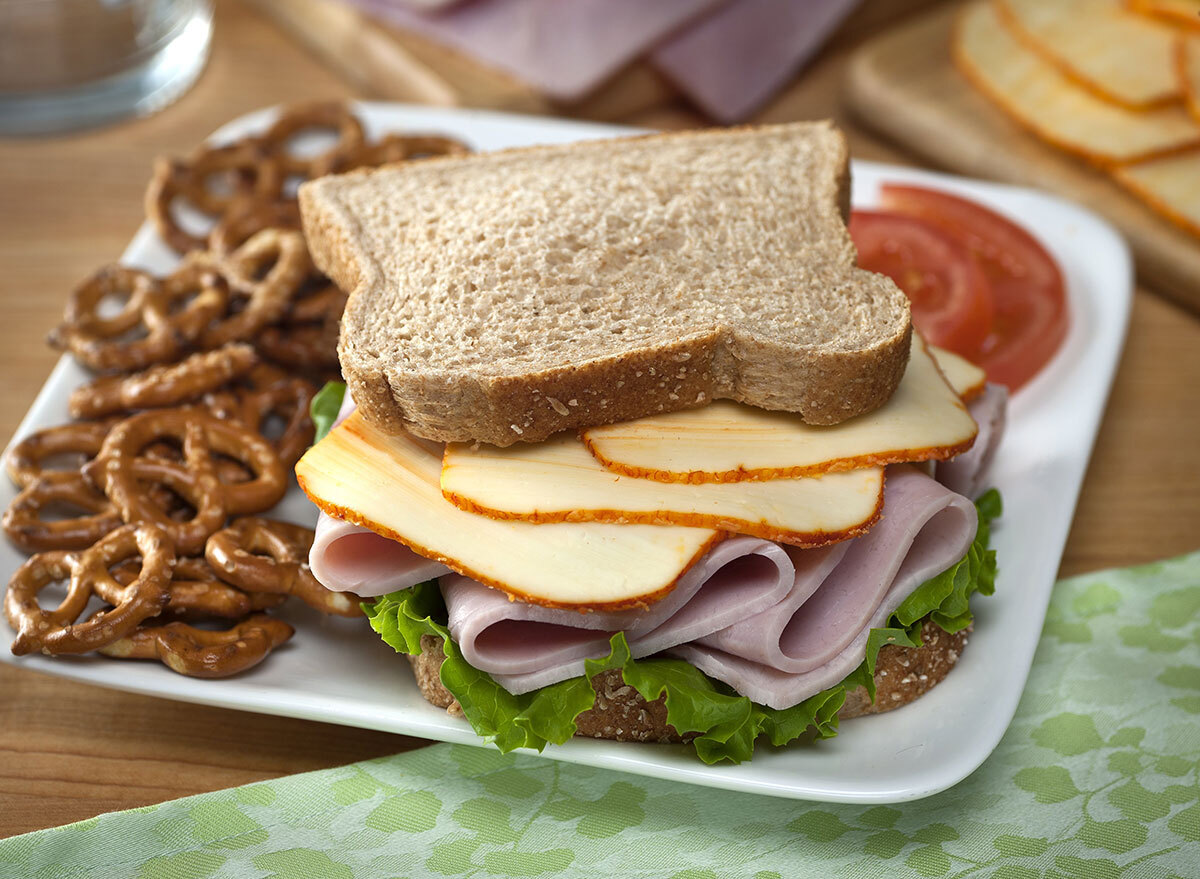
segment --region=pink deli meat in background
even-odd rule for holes
[[[351,0],[355,5],[379,19],[459,51],[510,74],[553,99],[569,102],[581,99],[656,44],[703,13],[718,7],[722,0],[473,0],[433,14],[423,14],[392,0]]]
[[[703,110],[720,122],[731,123],[745,118],[771,98],[823,45],[861,0],[735,0],[694,23],[657,47],[650,55],[651,63]]]

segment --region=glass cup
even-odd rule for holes
[[[88,127],[128,117],[151,114],[177,99],[195,82],[207,59],[212,29],[212,0],[0,0],[0,134],[47,134]]]

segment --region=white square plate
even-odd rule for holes
[[[836,739],[778,749],[761,746],[752,763],[706,767],[686,748],[577,739],[544,752],[546,757],[699,784],[801,799],[866,803],[897,802],[927,796],[957,783],[980,765],[997,744],[1012,717],[1029,670],[1087,462],[1122,345],[1130,306],[1132,278],[1128,248],[1109,225],[1077,206],[1034,191],[873,163],[854,163],[854,203],[872,205],[881,180],[925,184],[967,196],[1017,220],[1036,235],[1058,260],[1066,279],[1071,315],[1069,336],[1051,365],[1012,399],[1009,431],[995,460],[991,479],[1003,492],[1006,513],[993,534],[1001,568],[995,596],[974,601],[978,622],[968,650],[946,681],[912,705],[888,714],[847,721]],[[326,618],[291,603],[282,615],[298,627],[294,640],[246,675],[215,681],[181,677],[154,663],[122,662],[100,657],[15,657],[0,648],[0,659],[18,666],[104,686],[172,699],[370,728],[459,743],[481,743],[469,726],[423,701],[402,658],[395,655],[361,621]],[[360,106],[370,137],[393,131],[437,131],[456,135],[478,150],[622,135],[630,129],[549,119],[368,103]],[[67,421],[67,393],[88,376],[67,356],[57,364],[16,435]],[[124,261],[163,273],[176,260],[147,224],[140,229],[124,255]],[[274,515],[312,525],[317,512],[295,487]],[[214,135],[218,141],[264,129],[274,111],[262,111],[234,121]],[[0,545],[0,573],[6,578],[24,559],[6,541]],[[6,480],[0,488],[0,506],[7,506],[15,492]]]

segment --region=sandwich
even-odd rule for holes
[[[314,403],[314,417],[330,428],[296,465],[297,481],[322,512],[310,558],[312,572],[326,587],[359,595],[381,639],[408,657],[421,693],[504,750],[563,742],[574,735],[644,742],[689,742],[706,762],[748,760],[760,738],[780,746],[802,736],[829,737],[842,719],[906,705],[945,677],[966,646],[972,594],[992,592],[996,565],[987,538],[1000,504],[994,491],[981,494],[988,462],[1003,429],[1005,397],[974,365],[930,346],[913,330],[907,298],[888,277],[858,269],[848,231],[849,165],[845,139],[825,122],[528,148],[434,160],[313,180],[299,188],[304,230],[316,264],[349,294],[338,346],[345,387],[330,386]]]

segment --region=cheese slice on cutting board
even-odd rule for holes
[[[928,350],[940,369],[946,381],[959,397],[965,402],[972,400],[983,392],[986,384],[986,372],[980,367],[958,354],[936,346],[928,345]]]
[[[441,484],[443,496],[462,509],[492,517],[536,522],[591,521],[690,525],[724,530],[807,547],[824,545],[864,533],[877,519],[883,504],[883,468],[875,467],[814,477],[748,482],[694,484],[657,481],[614,474],[595,459],[575,434],[563,434],[537,444],[519,444],[504,448],[481,444],[448,444],[443,458]]]
[[[722,399],[704,407],[586,429],[579,433],[588,449],[606,468],[618,474],[669,482],[732,482],[799,477],[896,463],[949,459],[971,447],[978,429],[956,391],[948,384],[922,340],[915,334],[906,373],[890,400],[878,409],[833,426],[810,426],[791,413],[767,411]]]
[[[668,594],[681,574],[722,537],[720,531],[703,528],[593,523],[534,524],[527,522],[497,520],[462,511],[444,498],[441,491],[442,447],[405,435],[393,436],[382,433],[355,412],[300,458],[295,470],[300,486],[313,502],[325,512],[399,541],[465,575],[531,603],[584,610],[612,610],[645,605]]]

